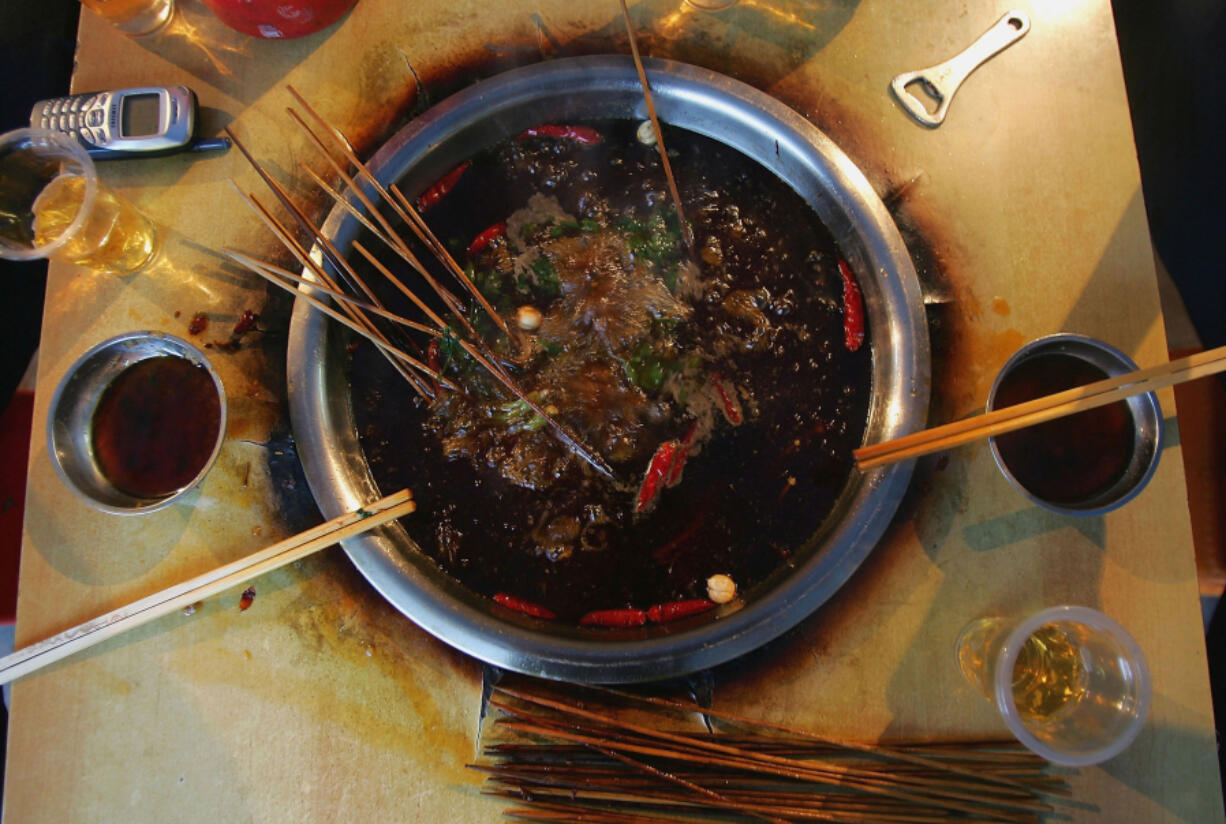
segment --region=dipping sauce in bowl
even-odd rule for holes
[[[1008,480],[1040,506],[1067,514],[1097,514],[1122,505],[1141,490],[1156,467],[1160,446],[1161,413],[1156,397],[1150,393],[990,438],[993,455]],[[1124,354],[1104,343],[1079,335],[1055,335],[1034,341],[1017,352],[1002,368],[989,397],[988,410],[1003,408],[1112,377],[1137,368]]]
[[[121,373],[102,394],[92,420],[92,440],[96,459],[103,474],[119,489],[137,497],[152,498],[165,496],[191,483],[212,457],[221,415],[221,404],[211,376],[203,366],[176,356],[159,356],[141,360]]]
[[[204,480],[223,443],[226,424],[225,393],[219,378],[203,353],[185,340],[159,332],[132,332],[102,342],[88,351],[69,369],[52,398],[47,427],[48,453],[59,476],[80,498],[95,508],[117,514],[137,514],[161,509],[179,499]]]

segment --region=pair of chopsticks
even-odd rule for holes
[[[407,488],[263,549],[251,555],[131,603],[44,640],[31,645],[0,659],[0,685],[42,668],[121,633],[210,597],[265,573],[279,568],[346,539],[354,537],[414,511],[417,507]]]
[[[983,438],[995,436],[1116,402],[1137,395],[1226,371],[1226,347],[1220,347],[1153,367],[1135,371],[983,414],[855,450],[853,455],[859,467],[864,470],[941,451]]]

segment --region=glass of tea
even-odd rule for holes
[[[127,201],[108,189],[99,179],[92,160],[82,146],[69,137],[47,130],[21,129],[0,135],[0,256],[16,260],[51,258],[111,273],[127,274],[139,271],[154,261],[160,248],[155,224]]]
[[[175,0],[81,0],[82,4],[112,24],[123,33],[133,37],[148,35],[160,30],[173,16],[175,9]]]
[[[1050,607],[1017,622],[985,617],[965,628],[957,641],[957,659],[963,675],[996,705],[1010,731],[1029,749],[1054,763],[1070,766],[1090,766],[1117,756],[1135,739],[1144,724],[1152,698],[1152,687],[1147,663],[1137,643],[1119,623],[1095,610],[1080,606]]]
[[[1119,507],[1140,493],[1156,470],[1162,446],[1162,412],[1156,395],[1151,392],[990,438],[989,445],[995,461],[1007,480],[1034,504],[1065,515],[1098,515]],[[1135,363],[1121,351],[1101,341],[1083,335],[1063,333],[1037,339],[1020,348],[1002,367],[988,395],[988,412],[1137,370]]]

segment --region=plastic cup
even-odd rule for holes
[[[994,703],[1012,734],[1029,749],[1055,764],[1086,767],[1113,758],[1130,745],[1144,725],[1153,693],[1147,662],[1135,641],[1116,621],[1090,608],[1075,606],[1050,607],[1013,624],[1000,618],[981,619],[968,626],[958,639],[957,658],[964,676]]]
[[[35,129],[20,129],[0,135],[0,256],[14,260],[55,259],[111,273],[125,274],[137,272],[153,262],[159,250],[157,226],[128,202],[101,184],[89,154],[74,140],[59,133]]]
[[[148,35],[160,30],[173,16],[175,9],[175,0],[81,0],[82,4],[112,24],[123,33],[133,37]]]

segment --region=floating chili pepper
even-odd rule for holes
[[[573,140],[585,144],[594,144],[602,141],[602,135],[594,129],[584,126],[578,126],[543,124],[526,130],[518,136],[518,140],[522,140],[532,137],[541,137]]]
[[[600,610],[590,612],[581,617],[579,622],[581,626],[596,626],[614,628],[627,628],[643,626],[648,620],[647,613],[643,610],[634,608]]]
[[[715,607],[715,603],[705,599],[689,599],[654,605],[647,610],[647,618],[654,623],[664,623],[704,612]]]
[[[544,607],[516,596],[505,593],[498,593],[493,596],[494,601],[508,609],[539,618],[551,620],[556,618],[556,614]]]
[[[256,595],[256,591],[254,587],[249,587],[241,594],[239,606],[240,611],[246,611],[254,602]]]
[[[470,258],[485,248],[495,239],[505,234],[506,230],[506,222],[498,222],[487,228],[477,235],[467,248],[467,254]]]
[[[188,329],[189,334],[194,335],[198,335],[207,329],[209,321],[208,317],[203,313],[196,313],[189,322]]]
[[[670,488],[675,486],[680,482],[683,469],[696,436],[697,428],[697,421],[692,422],[677,451],[665,480],[665,485]]]
[[[251,330],[259,319],[259,315],[251,310],[245,310],[236,323],[233,332],[234,336],[240,336]]]
[[[679,441],[671,440],[660,444],[650,462],[636,498],[635,511],[641,513],[649,507],[662,489],[669,485],[668,480],[678,476],[674,469],[674,465],[681,447]]]
[[[844,308],[843,321],[845,346],[848,351],[858,351],[865,337],[863,304],[860,290],[846,262],[840,259],[838,265],[843,282],[843,292]]]
[[[464,161],[446,174],[426,190],[416,201],[416,207],[419,212],[425,212],[436,204],[453,189],[466,170],[471,166],[470,161]]]
[[[735,390],[731,393],[725,389],[722,378],[714,371],[709,374],[710,379],[721,399],[724,415],[728,422],[735,426],[743,423],[743,413],[740,403],[735,394]]]

